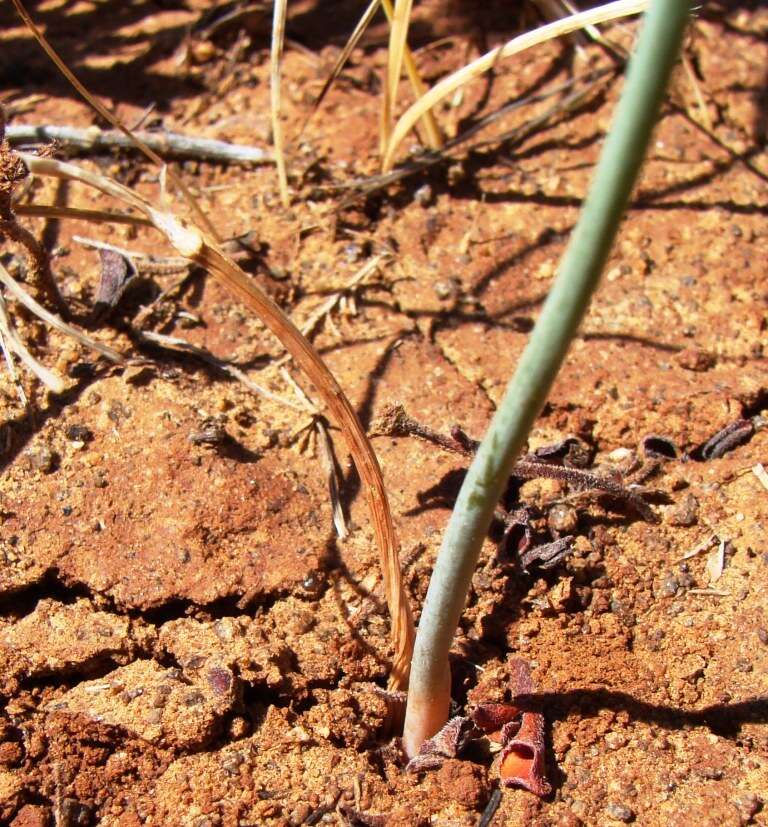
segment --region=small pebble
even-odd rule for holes
[[[680,584],[674,574],[668,573],[663,580],[659,592],[659,597],[673,597],[677,592]]]
[[[609,803],[606,807],[606,812],[609,817],[624,823],[629,823],[633,821],[635,817],[634,811],[629,807],[625,805],[616,803]]]
[[[162,722],[163,713],[161,709],[154,708],[147,711],[145,715],[145,719],[147,723],[152,724],[158,724]]]
[[[414,199],[420,206],[425,207],[429,205],[433,197],[433,192],[431,187],[428,183],[418,188],[414,194]]]
[[[248,733],[250,728],[248,722],[245,718],[236,715],[229,724],[229,735],[234,741],[245,737]]]
[[[307,802],[298,804],[289,817],[289,824],[293,827],[297,827],[300,825],[305,824],[312,812],[312,808]]]
[[[458,295],[459,289],[459,285],[456,279],[447,279],[434,282],[433,287],[435,293],[439,299],[446,300],[454,298]]]
[[[698,521],[699,502],[692,494],[687,494],[680,502],[667,512],[667,523],[672,526],[689,527],[695,525]]]
[[[610,732],[605,737],[605,743],[609,750],[616,750],[626,745],[627,743],[627,738],[625,734],[621,732]]]
[[[692,346],[678,353],[675,358],[678,364],[684,369],[696,372],[701,372],[706,371],[713,367],[715,363],[715,357],[710,353],[702,349]]]
[[[165,706],[169,695],[171,694],[171,687],[166,685],[161,685],[156,688],[154,699],[152,701],[152,706],[155,708],[161,708]]]
[[[746,792],[738,796],[734,801],[734,803],[738,809],[742,817],[747,821],[751,821],[754,816],[763,809],[763,800],[755,794],[750,792]]]
[[[32,470],[48,473],[52,472],[55,468],[57,464],[57,456],[47,445],[31,448],[27,455],[29,466]]]
[[[346,245],[343,250],[346,259],[348,263],[354,263],[360,260],[363,256],[363,247],[358,243],[354,242]]]
[[[221,763],[222,768],[229,774],[235,774],[244,761],[243,755],[239,752],[235,752],[225,756],[222,760]]]
[[[84,443],[89,442],[93,437],[93,432],[88,428],[80,424],[70,424],[65,430],[65,434],[68,440],[73,442]]]
[[[192,690],[185,695],[183,701],[186,706],[195,706],[199,705],[203,703],[205,699],[202,693],[196,690]]]
[[[547,517],[547,524],[554,535],[564,535],[574,533],[578,525],[578,515],[576,511],[573,507],[563,504],[555,504],[549,511]]]

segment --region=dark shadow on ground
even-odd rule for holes
[[[550,720],[561,720],[576,712],[583,717],[591,717],[606,709],[629,714],[630,719],[654,724],[666,729],[675,730],[704,726],[717,735],[731,739],[738,737],[742,726],[749,723],[762,724],[768,723],[768,696],[761,696],[730,704],[715,704],[694,710],[645,702],[625,692],[599,689],[574,689],[559,693],[537,693],[520,697],[520,701],[531,707],[543,710]]]

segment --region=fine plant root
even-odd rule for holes
[[[629,504],[646,522],[659,523],[659,518],[644,499],[639,494],[612,478],[576,468],[544,461],[533,456],[527,456],[518,460],[512,470],[511,477],[528,480],[544,478],[559,480],[581,490],[598,490]],[[470,458],[474,456],[479,444],[458,427],[453,428],[450,436],[444,435],[412,419],[401,405],[388,405],[379,416],[372,429],[372,435],[383,435],[407,437],[413,436],[449,451]]]
[[[199,347],[183,339],[162,334],[152,331],[140,331],[133,328],[132,332],[139,341],[155,347],[166,349],[191,355],[210,365],[240,383],[251,392],[296,411],[304,411],[303,407],[283,397],[273,393],[257,383],[253,382],[243,371],[226,361],[219,358],[204,348]]]
[[[154,151],[166,157],[202,160],[239,164],[259,164],[274,163],[273,155],[261,147],[235,144],[169,132],[134,131],[133,135]],[[16,124],[6,127],[6,138],[11,146],[27,146],[54,142],[63,149],[89,154],[99,150],[110,149],[137,150],[136,142],[118,130],[102,130],[97,127],[82,129],[64,126]]]
[[[354,290],[365,282],[367,278],[379,270],[382,264],[388,256],[387,252],[376,255],[364,264],[349,280],[341,289],[335,291],[318,307],[314,310],[300,328],[301,333],[310,340],[321,323],[326,317],[330,320],[330,315],[346,296],[352,294]],[[289,357],[281,357],[277,364],[282,365]]]

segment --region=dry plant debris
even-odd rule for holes
[[[521,479],[550,478],[566,483],[578,489],[594,489],[603,491],[618,499],[625,501],[648,522],[655,523],[660,520],[650,507],[636,492],[607,476],[588,472],[561,458],[568,456],[569,450],[578,440],[572,437],[553,445],[539,448],[534,455],[528,455],[519,460],[514,467],[512,476]],[[471,457],[478,447],[477,441],[471,438],[458,426],[454,426],[449,437],[442,435],[412,419],[401,405],[390,405],[382,411],[373,426],[373,435],[414,436],[450,451]]]
[[[6,128],[6,138],[10,146],[28,147],[40,144],[55,144],[65,150],[77,149],[80,154],[90,154],[99,150],[115,148],[126,150],[136,150],[136,145],[133,139],[116,130],[102,130],[96,127],[81,129],[64,126],[15,124]],[[270,163],[274,160],[269,152],[260,147],[235,145],[226,142],[173,133],[155,133],[143,131],[134,131],[134,137],[164,157],[187,158],[241,164]]]

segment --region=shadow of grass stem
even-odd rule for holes
[[[406,754],[413,758],[423,741],[435,734],[447,721],[450,701],[449,652],[465,603],[481,547],[510,472],[547,397],[596,288],[646,152],[668,81],[677,58],[690,8],[688,0],[653,0],[647,12],[610,133],[606,140],[591,187],[551,291],[513,377],[463,483],[434,568],[417,633],[412,663],[403,739]]]

